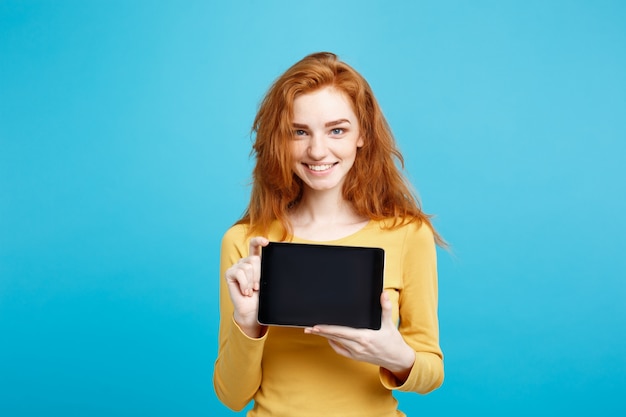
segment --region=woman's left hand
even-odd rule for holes
[[[318,325],[304,329],[305,333],[317,335],[327,338],[331,347],[339,354],[349,358],[374,364],[384,368],[393,373],[399,381],[405,381],[415,361],[415,352],[404,340],[393,321],[392,310],[392,304],[387,294],[383,291],[381,295],[381,303],[382,311],[381,326],[380,330],[358,329],[348,327],[331,325]]]

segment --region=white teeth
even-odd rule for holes
[[[334,165],[332,164],[326,164],[324,165],[308,165],[308,167],[310,170],[317,171],[324,171],[329,169]]]

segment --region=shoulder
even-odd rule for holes
[[[413,218],[390,218],[378,221],[379,228],[381,233],[394,234],[399,237],[402,236],[407,240],[416,241],[420,241],[426,243],[434,243],[434,233],[430,225],[426,222]]]
[[[243,249],[247,247],[247,243],[249,239],[248,232],[248,228],[249,228],[247,224],[235,224],[228,229],[224,234],[221,243],[222,251],[230,251],[235,250],[243,253]]]
[[[416,253],[421,254],[430,254],[434,252],[436,246],[433,231],[426,222],[421,222],[415,219],[388,218],[387,219],[372,221],[370,227],[359,235],[360,241],[359,243],[365,246],[375,246],[384,248],[389,253],[393,253],[404,256],[415,256]]]
[[[274,220],[269,226],[267,230],[263,233],[258,231],[252,230],[248,223],[237,223],[230,227],[223,235],[223,240],[230,241],[239,241],[243,240],[247,241],[254,236],[264,236],[269,239],[278,241],[283,239],[286,233],[284,228],[278,220]]]
[[[435,240],[434,233],[432,227],[424,221],[415,221],[406,225],[409,229],[408,234],[410,234],[413,238],[426,244],[430,244],[435,245]]]
[[[235,224],[228,229],[224,234],[222,240],[225,241],[234,241],[243,239],[247,236],[249,227],[247,224]]]

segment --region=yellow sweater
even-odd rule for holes
[[[382,222],[370,221],[363,229],[342,239],[324,242],[312,242],[294,237],[291,241],[295,243],[317,243],[338,245],[380,247],[385,250],[384,288],[389,294],[394,306],[394,317],[405,340],[416,352],[416,360],[407,380],[401,383],[389,372],[383,368],[343,357],[335,353],[323,337],[305,334],[301,328],[270,327],[265,335],[258,339],[248,338],[233,321],[233,308],[224,278],[225,270],[248,254],[248,242],[246,225],[235,225],[225,233],[222,241],[220,271],[220,322],[218,355],[213,376],[216,394],[225,405],[234,410],[241,410],[253,399],[255,404],[248,417],[333,417],[368,417],[405,416],[397,408],[397,401],[392,395],[392,390],[427,393],[439,387],[443,380],[443,357],[439,344],[437,310],[437,286],[436,253],[432,231],[427,227],[412,223],[393,230],[381,228]],[[275,222],[267,238],[277,242],[282,235],[282,228]]]

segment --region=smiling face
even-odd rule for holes
[[[294,101],[292,126],[293,130],[293,138],[291,142],[291,152],[294,162],[293,171],[304,182],[305,190],[324,191],[332,190],[340,191],[347,175],[354,163],[358,148],[364,145],[361,135],[357,118],[347,97],[339,91],[330,87],[325,87],[318,90],[298,96]]]

